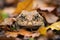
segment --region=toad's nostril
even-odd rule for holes
[[[32,22],[28,22],[28,25],[32,25]]]

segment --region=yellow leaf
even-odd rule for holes
[[[53,30],[53,29],[60,30],[60,21],[55,23],[54,23],[51,25],[47,27],[47,29],[50,28]]]
[[[40,27],[38,31],[41,33],[39,34],[46,35],[46,27]]]
[[[15,15],[15,13],[18,14],[23,10],[26,10],[24,9],[29,10],[31,9],[33,0],[25,0],[22,2],[18,3],[17,7],[14,13]]]

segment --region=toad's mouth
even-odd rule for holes
[[[38,26],[19,26],[22,28],[36,28],[42,26],[40,25]]]
[[[39,26],[20,26],[21,29],[26,29],[28,31],[35,31],[39,29],[39,27],[41,27],[41,25]]]

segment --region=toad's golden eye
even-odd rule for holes
[[[33,21],[34,19],[34,21],[37,20],[38,21],[40,17],[38,16],[40,15],[34,15]]]
[[[21,15],[20,17],[19,17],[21,21],[26,21],[26,16],[22,14]]]
[[[25,19],[25,17],[22,13],[21,16],[19,18]]]

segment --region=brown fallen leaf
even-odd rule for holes
[[[43,14],[45,18],[48,23],[52,23],[56,22],[59,18],[53,14],[51,13],[45,13]]]

